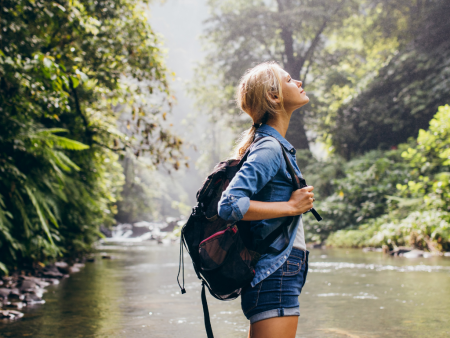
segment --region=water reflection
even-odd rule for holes
[[[175,337],[192,338],[205,337],[200,296],[200,285],[192,268],[186,263],[186,294],[181,296],[176,280],[178,265],[178,245],[159,245],[154,242],[124,243],[110,243],[99,248],[99,252],[107,252],[113,256],[112,260],[97,259],[95,263],[87,263],[84,270],[48,290],[44,297],[47,304],[28,308],[22,320],[8,324],[0,323],[0,337]],[[447,301],[450,295],[450,258],[412,259],[383,257],[381,253],[363,253],[359,250],[312,250],[310,257],[310,273],[301,298],[301,314],[297,337],[446,337],[450,335],[449,313],[450,307]],[[247,321],[241,312],[239,300],[230,302],[220,302],[208,296],[213,327],[216,337],[245,337],[248,327]]]

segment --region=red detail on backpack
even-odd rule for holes
[[[205,242],[215,237],[222,235],[231,228],[231,232],[232,230],[235,235],[237,231],[237,229],[234,225],[233,227],[227,227],[227,229],[217,232],[205,239],[198,245],[200,245]]]

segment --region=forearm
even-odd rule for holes
[[[295,215],[295,211],[289,202],[267,202],[255,201],[251,200],[249,209],[245,214],[242,220],[247,221],[253,221],[267,219],[277,218]]]

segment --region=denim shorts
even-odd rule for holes
[[[287,316],[299,316],[300,314],[298,298],[305,283],[308,269],[308,256],[309,252],[293,248],[290,255],[287,260],[278,270],[253,287],[249,286],[242,290],[241,299],[241,306],[245,316],[253,323],[269,318]]]

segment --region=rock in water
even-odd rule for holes
[[[34,294],[29,293],[25,295],[25,297],[24,301],[28,304],[44,304],[45,302],[45,300],[41,299],[41,298]]]
[[[64,262],[57,262],[54,264],[59,271],[60,272],[63,274],[71,273],[70,272],[70,268],[68,263]]]
[[[49,266],[45,268],[43,268],[45,269],[41,272],[43,276],[47,277],[58,278],[63,278],[64,276],[65,275],[61,273],[56,266]]]
[[[408,258],[416,258],[423,257],[425,252],[421,250],[417,250],[415,249],[408,252],[402,254],[403,257]]]
[[[4,299],[7,299],[11,291],[10,289],[6,288],[0,288],[0,297]]]
[[[19,284],[18,286],[19,290],[23,293],[28,292],[32,292],[38,288],[37,284],[32,280],[22,280]]]
[[[16,308],[19,310],[22,309],[25,305],[24,303],[20,302],[16,302],[12,303],[8,306]]]
[[[399,247],[389,252],[390,255],[393,256],[400,256],[404,254],[413,250],[412,248],[404,247]]]
[[[24,314],[18,311],[12,310],[9,311],[11,315],[12,313],[15,317],[14,319],[22,318],[24,315]]]
[[[7,319],[17,319],[23,317],[24,314],[18,311],[12,310],[3,310],[5,311],[0,311],[0,318]]]
[[[12,299],[19,300],[23,300],[25,296],[22,294],[18,288],[13,288],[12,290],[11,288],[11,292],[8,298],[12,300]]]

